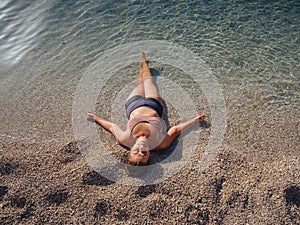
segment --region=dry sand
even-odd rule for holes
[[[61,120],[43,120],[43,126],[50,130],[68,125],[64,136],[56,139],[60,141],[46,142],[28,141],[2,137],[0,143],[0,224],[300,224],[299,109],[292,106],[264,100],[265,93],[257,91],[253,96],[253,88],[248,90],[244,88],[226,92],[227,120],[227,128],[224,142],[216,159],[205,171],[200,171],[199,160],[209,137],[210,128],[200,127],[203,137],[203,143],[200,143],[195,154],[190,161],[179,173],[160,183],[139,187],[122,185],[108,180],[91,169],[78,149],[71,132],[71,122],[70,103],[65,105],[68,109]],[[101,137],[122,155],[124,151],[118,147],[110,134],[99,129]],[[235,103],[236,95],[243,96]],[[15,107],[23,107],[21,102]],[[153,153],[159,158],[161,153]],[[13,105],[6,104],[7,108]],[[207,121],[211,120],[208,114]],[[4,121],[9,126],[10,122]]]

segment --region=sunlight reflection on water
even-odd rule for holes
[[[45,26],[44,20],[46,15],[45,11],[49,8],[49,1],[25,1],[21,0],[17,1],[9,0],[4,1],[2,0],[0,4],[0,67],[10,67],[14,65],[22,59],[31,49],[35,47],[37,43],[35,41],[37,35],[41,33]]]

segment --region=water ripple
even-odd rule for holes
[[[35,40],[37,35],[38,35],[42,32],[45,25],[44,21],[45,17],[45,11],[49,8],[49,4],[46,0],[42,1],[34,1],[10,0],[2,1],[1,0],[0,7],[0,66],[7,67],[13,66],[17,63],[32,49],[36,46]]]

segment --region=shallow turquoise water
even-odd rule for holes
[[[279,109],[290,114],[299,114],[299,93],[300,81],[299,58],[299,34],[300,4],[296,1],[153,1],[132,0],[116,1],[35,1],[8,0],[0,2],[0,63],[1,121],[1,137],[8,139],[21,138],[25,140],[40,139],[58,140],[70,134],[70,110],[72,106],[72,99],[77,84],[85,70],[103,51],[138,40],[163,40],[176,43],[192,51],[207,63],[225,90],[225,98],[230,99],[229,109],[234,108],[243,103],[245,98],[240,90],[247,90],[263,102],[273,104],[272,110]],[[7,119],[7,115],[26,119],[15,123]],[[259,114],[267,113],[270,108],[261,108]],[[36,113],[43,114],[42,118],[36,117]],[[49,121],[54,125],[49,129]]]

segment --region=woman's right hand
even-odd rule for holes
[[[205,118],[205,114],[199,114],[198,117],[199,121],[203,121]]]

